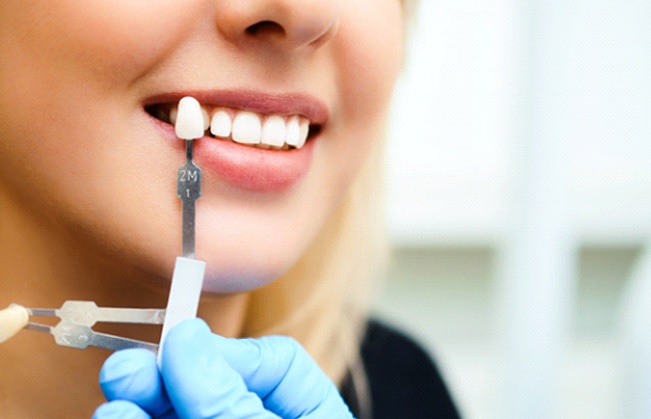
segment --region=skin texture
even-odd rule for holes
[[[28,306],[57,307],[66,299],[90,299],[101,305],[164,307],[175,257],[180,253],[181,205],[176,196],[175,171],[185,160],[181,144],[165,139],[143,107],[148,98],[166,92],[241,89],[269,94],[300,93],[315,98],[325,106],[329,116],[314,144],[314,157],[305,176],[290,188],[266,192],[243,190],[225,182],[213,172],[204,171],[203,194],[197,205],[197,257],[207,262],[206,292],[201,314],[216,332],[237,337],[246,301],[246,292],[277,279],[299,259],[343,197],[375,141],[381,139],[385,115],[402,54],[402,18],[399,0],[250,0],[161,0],[87,0],[3,0],[0,4],[0,178],[0,307],[15,302]],[[0,416],[21,413],[50,417],[90,414],[101,398],[95,382],[105,352],[92,350],[82,353],[56,348],[49,337],[26,332],[0,347]],[[137,330],[137,336],[156,340],[156,331],[145,332]],[[28,373],[15,365],[32,365]],[[54,381],[64,390],[50,391]]]

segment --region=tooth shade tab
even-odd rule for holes
[[[262,132],[261,119],[257,114],[244,111],[237,114],[233,122],[232,131],[232,137],[233,141],[243,144],[259,144],[261,141]]]
[[[11,338],[26,326],[29,320],[29,314],[28,310],[21,306],[17,305],[12,305],[7,308],[0,311],[0,343],[1,343]]]
[[[191,140],[200,138],[204,136],[205,126],[204,112],[199,103],[195,98],[188,96],[181,99],[178,105],[178,107],[175,124],[175,132],[178,137],[185,140]]]
[[[213,116],[211,121],[210,130],[213,135],[217,137],[226,138],[231,137],[232,127],[232,121],[230,115],[226,111],[222,110],[218,110]]]
[[[157,111],[156,117],[162,120],[167,120],[173,125],[175,125],[177,119],[178,111],[178,105],[174,105],[169,111],[169,115],[168,116],[162,108]],[[203,107],[201,107],[202,114],[203,118],[204,127],[204,131],[210,127],[210,116],[207,110]]]

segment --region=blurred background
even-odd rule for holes
[[[409,43],[406,66],[394,102],[387,160],[390,229],[395,251],[389,280],[376,306],[377,315],[409,331],[432,351],[465,418],[651,418],[651,122],[651,2],[647,0],[421,0]]]

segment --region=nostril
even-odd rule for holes
[[[280,35],[284,35],[285,31],[283,27],[279,24],[273,21],[261,21],[246,28],[246,34],[253,36],[258,36],[264,34]]]

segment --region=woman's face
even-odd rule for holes
[[[134,261],[151,274],[169,278],[176,257],[181,251],[181,203],[176,194],[176,170],[185,163],[184,142],[175,138],[170,119],[174,104],[186,94],[196,97],[210,116],[217,113],[234,121],[231,134],[221,132],[223,139],[207,135],[195,142],[195,162],[203,169],[202,196],[197,202],[197,257],[207,262],[206,289],[222,293],[254,288],[280,276],[298,260],[339,203],[373,145],[382,135],[385,113],[402,54],[402,18],[400,0],[112,0],[2,0],[0,10],[0,188],[23,206],[23,213],[52,221],[77,237],[80,243],[92,243],[119,259]],[[304,134],[309,123],[308,140],[301,149],[280,149],[240,144],[263,140],[275,144]],[[228,124],[215,123],[219,130],[227,130]]]

